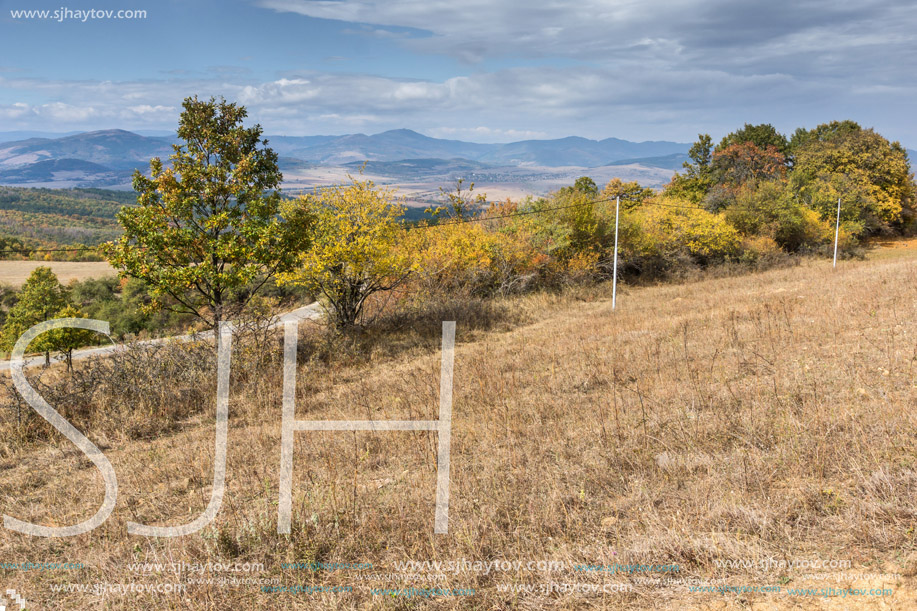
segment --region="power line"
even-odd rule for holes
[[[453,219],[445,222],[428,225],[415,225],[411,229],[429,229],[443,226],[464,224],[468,223],[483,222],[530,215],[586,206],[612,201],[616,198],[608,198],[610,199],[593,200],[586,202],[548,208],[540,208],[494,216],[481,216],[469,218]]]
[[[428,229],[442,226],[489,221],[543,213],[604,203],[614,202],[617,196],[608,198],[593,200],[562,206],[534,209],[494,216],[483,216],[461,219],[453,219],[446,222],[428,225],[415,225],[411,229]],[[688,205],[668,204],[639,199],[625,195],[620,196],[622,200],[627,200],[638,203],[640,207],[653,207],[702,211],[712,214],[717,214],[698,205]],[[728,206],[728,211],[757,212],[762,210],[748,207]]]

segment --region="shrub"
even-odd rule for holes
[[[449,294],[479,295],[487,292],[492,284],[491,272],[493,236],[479,223],[458,224],[445,223],[433,226],[422,226],[408,232],[400,248],[406,253],[410,253],[416,273],[412,279],[412,284],[426,296]]]
[[[745,236],[761,236],[769,238],[788,252],[795,252],[814,249],[833,238],[833,227],[819,216],[817,212],[804,205],[790,194],[784,183],[775,181],[761,183],[757,189],[745,188],[738,189],[735,193],[735,201],[725,209],[725,219],[741,233]]]
[[[349,328],[361,320],[365,299],[377,292],[391,290],[405,280],[412,270],[409,254],[397,245],[405,239],[405,231],[400,221],[404,208],[394,201],[394,191],[378,188],[370,181],[351,179],[351,184],[323,189],[285,204],[282,211],[290,217],[304,216],[314,219],[312,246],[300,256],[298,270],[279,275],[281,282],[302,287],[321,297],[332,323],[339,329]]]
[[[630,250],[634,256],[658,260],[655,267],[669,268],[678,261],[688,260],[694,263],[704,265],[736,257],[740,253],[741,238],[737,230],[726,222],[722,216],[710,213],[699,206],[695,207],[682,201],[661,197],[655,201],[656,205],[646,206],[634,211],[633,222],[637,225],[637,229],[629,229],[626,234],[625,251]],[[627,243],[633,239],[633,244]]]

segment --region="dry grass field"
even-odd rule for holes
[[[477,312],[443,305],[441,315],[457,319],[449,535],[433,535],[436,439],[431,432],[297,432],[295,444],[292,536],[277,535],[282,367],[278,342],[273,361],[255,367],[241,353],[233,360],[226,497],[215,521],[197,534],[169,539],[127,535],[125,523],[182,524],[199,515],[210,497],[213,469],[213,382],[181,425],[158,435],[132,434],[100,412],[86,434],[105,450],[119,477],[119,502],[107,522],[89,535],[43,540],[0,529],[0,557],[5,563],[81,562],[79,569],[0,570],[0,585],[25,595],[31,609],[917,609],[917,258],[909,251],[901,256],[842,262],[835,272],[824,259],[756,274],[624,290],[613,313],[608,286],[557,296],[534,296],[495,304]],[[314,328],[302,328],[297,403],[298,419],[436,419],[440,367],[438,324],[430,320],[330,345]],[[72,525],[93,515],[105,489],[97,470],[60,436],[19,446],[8,434],[0,446],[1,513],[48,525]],[[234,564],[235,573],[210,566],[174,574],[167,563],[201,564]],[[266,592],[252,579],[268,579],[301,592]],[[490,570],[461,565],[463,561],[522,561]],[[399,562],[459,561],[458,566],[404,568]],[[148,397],[138,397],[136,418],[156,418]],[[182,593],[136,592],[165,584],[184,585]],[[474,595],[430,595],[430,588],[474,590]],[[563,570],[543,571],[541,561],[563,562]],[[584,571],[575,565],[630,568]],[[283,565],[315,562],[314,570]]]
[[[89,278],[100,278],[113,275],[117,273],[107,262],[71,262],[49,261],[0,261],[0,283],[18,287],[25,283],[28,277],[34,269],[40,266],[46,266],[51,268],[61,282],[65,284],[72,280],[83,280]]]

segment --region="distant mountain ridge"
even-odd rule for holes
[[[0,132],[0,143],[19,141],[34,138],[47,138],[51,139],[64,137],[78,134],[83,132],[74,131],[61,133],[59,132],[50,132],[21,130],[13,131]]]
[[[623,159],[628,163],[647,165],[656,160],[667,168],[672,165],[673,156],[683,156],[691,145],[677,142],[631,142],[615,138],[601,140],[573,137],[550,140],[529,140],[500,144],[486,144],[429,137],[408,129],[398,129],[371,135],[362,134],[301,136],[268,135],[264,137],[282,159],[283,166],[289,169],[319,165],[343,166],[357,162],[390,163],[423,160],[424,172],[437,164],[429,160],[441,160],[451,168],[472,167],[595,167],[613,165]],[[151,157],[159,157],[166,161],[173,151],[174,136],[146,136],[118,129],[73,134],[55,138],[33,137],[0,143],[0,184],[31,184],[92,187],[126,185],[133,170],[147,171]]]
[[[48,160],[74,159],[99,164],[112,169],[124,169],[147,163],[151,157],[157,156],[166,157],[172,152],[171,141],[166,138],[156,138],[143,136],[124,130],[113,129],[100,131],[80,133],[58,138],[33,138],[17,141],[0,143],[0,168],[10,168]]]
[[[270,146],[282,154],[325,164],[341,164],[357,161],[399,161],[407,159],[460,159],[504,166],[533,165],[551,167],[577,166],[592,167],[607,165],[621,159],[651,157],[686,153],[691,144],[663,141],[639,143],[613,138],[598,141],[576,136],[550,140],[530,140],[500,144],[485,144],[428,137],[408,129],[397,129],[373,135],[355,134],[340,136],[281,137],[267,136]]]

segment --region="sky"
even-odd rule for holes
[[[434,137],[490,142],[573,136],[690,142],[702,131],[718,138],[746,123],[771,123],[784,133],[832,120],[851,119],[917,149],[917,125],[912,117],[917,83],[917,4],[911,0],[567,0],[180,0],[72,1],[0,0],[0,131],[33,130],[60,132],[115,128],[150,131],[175,129],[185,96],[221,96],[244,105],[267,134],[296,135],[370,133],[406,127]],[[81,18],[76,10],[146,10],[145,19]],[[12,10],[63,10],[62,19],[15,18]]]

